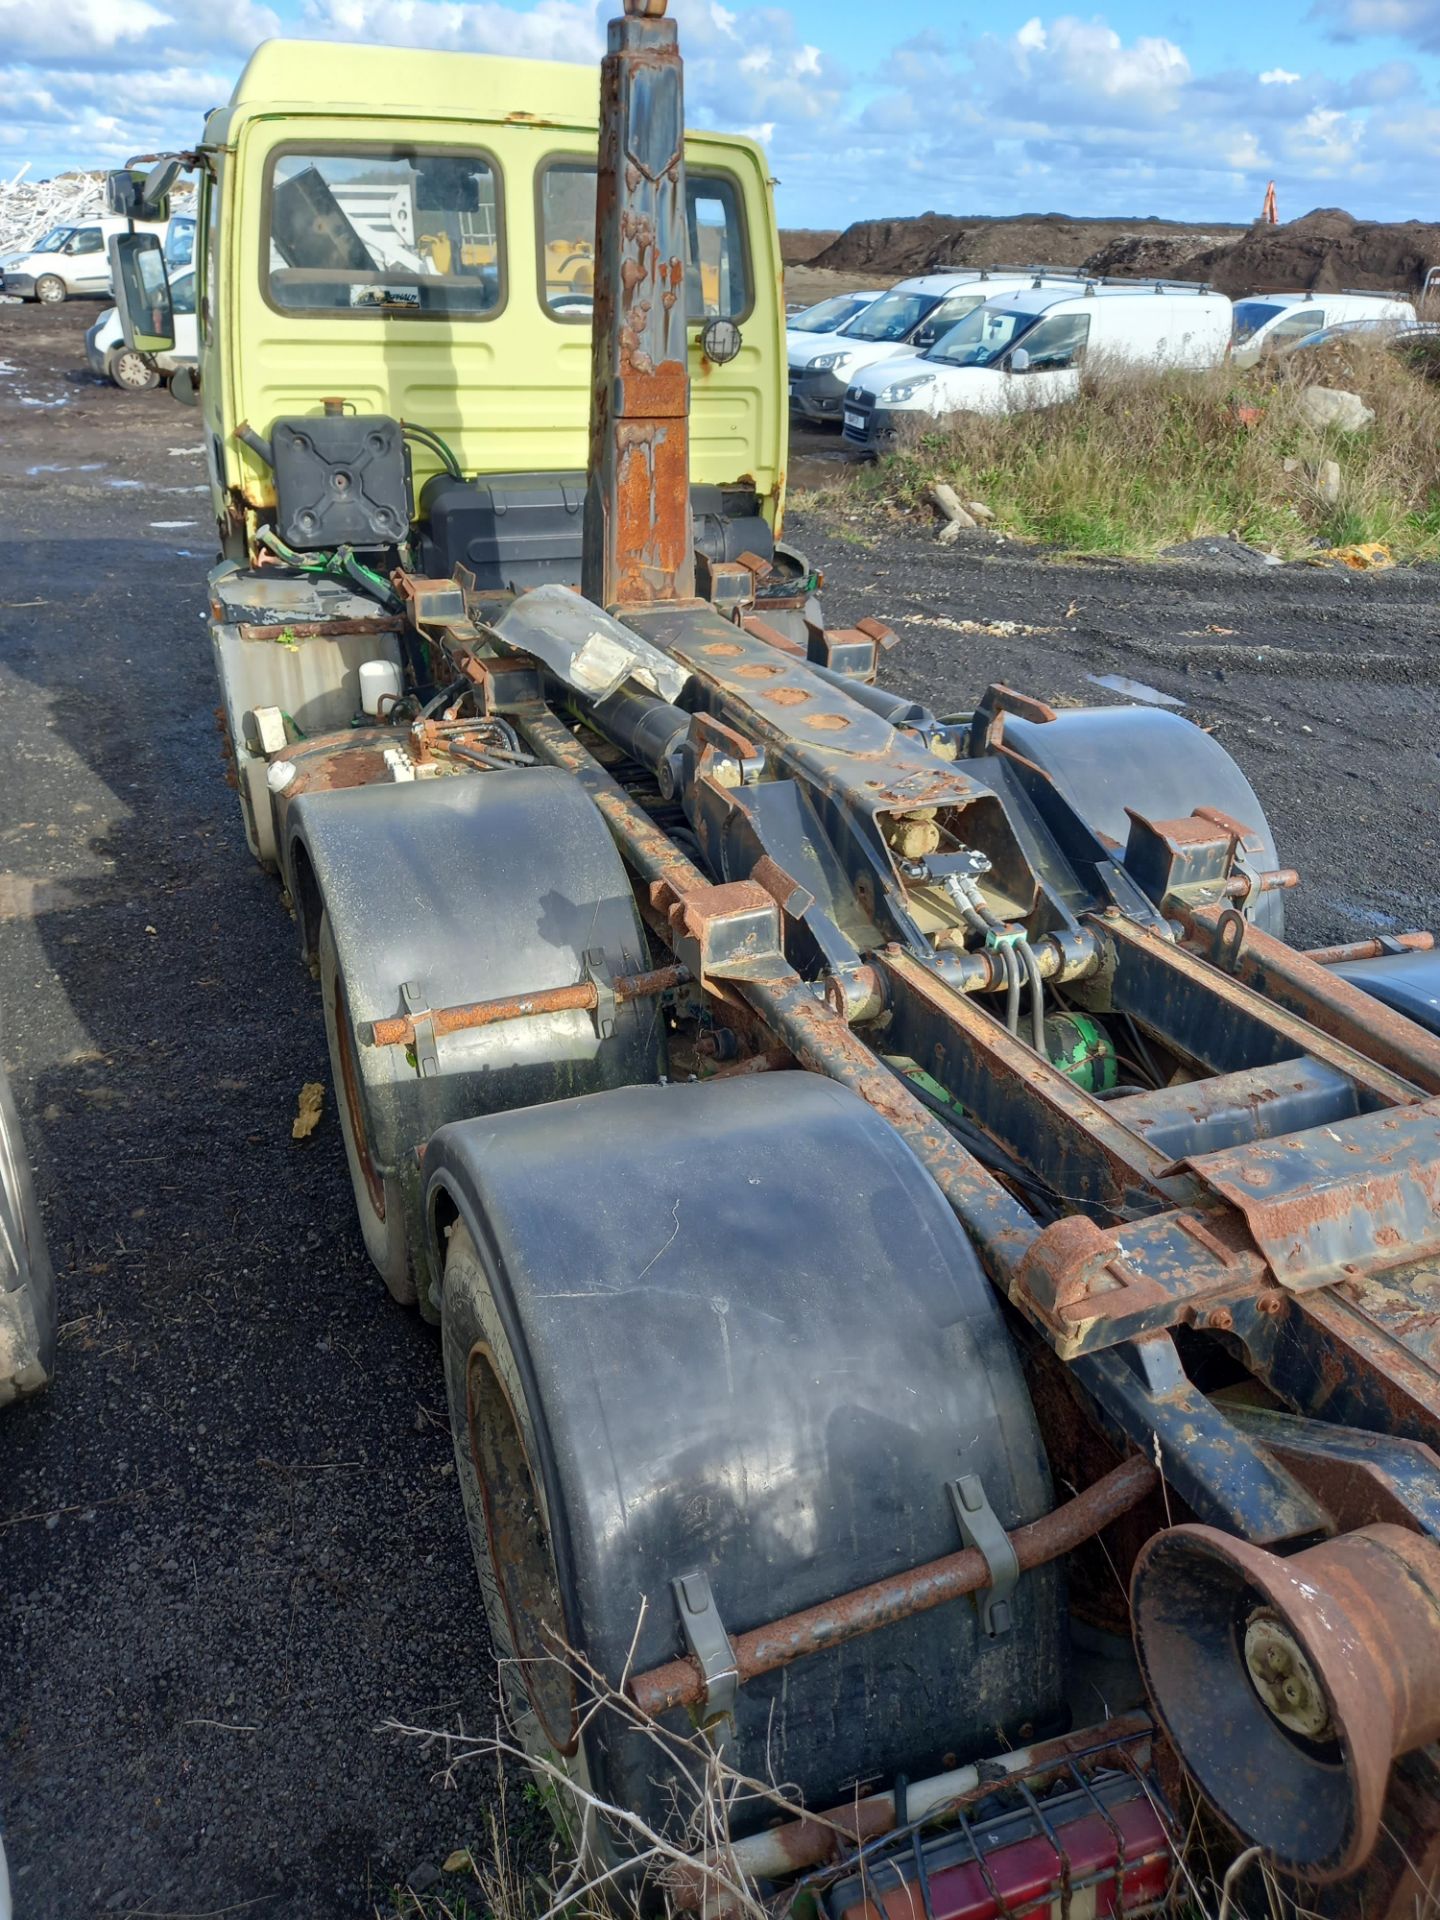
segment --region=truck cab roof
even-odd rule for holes
[[[587,128],[598,125],[598,90],[595,69],[587,65],[397,47],[279,38],[260,43],[237,80],[228,105],[213,112],[206,123],[206,146],[224,145],[232,121],[260,115],[319,108],[340,118],[375,115],[379,101],[387,114],[400,115],[410,110],[425,118],[452,117],[470,122],[516,122]]]

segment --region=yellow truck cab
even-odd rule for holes
[[[388,657],[415,683],[388,577],[396,567],[492,593],[579,580],[589,412],[599,91],[593,66],[277,39],[258,48],[191,159],[200,172],[198,396],[223,561],[211,577],[211,617],[226,723],[252,849],[268,865],[275,858],[264,766],[277,711],[292,738],[349,724],[362,709],[358,667]],[[751,140],[693,129],[685,137],[691,502],[697,555],[723,568],[752,555],[767,563],[768,614],[802,640],[808,569],[780,547],[787,427],[782,269],[766,159]]]

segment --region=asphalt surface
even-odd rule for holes
[[[215,741],[202,583],[212,546],[196,418],[159,393],[125,396],[82,372],[81,336],[94,310],[0,307],[0,990],[5,1054],[28,1135],[61,1291],[62,1346],[55,1390],[0,1421],[0,1806],[20,1920],[116,1915],[345,1916],[387,1911],[394,1885],[427,1881],[450,1850],[478,1837],[489,1782],[480,1767],[447,1788],[434,1749],[376,1731],[387,1719],[430,1728],[486,1728],[493,1713],[490,1665],[453,1481],[437,1340],[413,1315],[392,1305],[365,1263],[331,1104],[312,1140],[289,1137],[299,1087],[328,1077],[320,1007],[273,884],[249,861]],[[885,676],[946,711],[966,707],[992,678],[1066,702],[1109,698],[1086,675],[1121,673],[1181,701],[1234,752],[1267,803],[1282,857],[1305,874],[1290,920],[1302,943],[1440,922],[1437,843],[1440,576],[1061,565],[976,535],[943,550],[928,530],[808,515],[800,503],[790,531],[824,567],[832,619],[879,613],[902,635]]]

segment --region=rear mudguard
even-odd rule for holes
[[[1154,823],[1186,817],[1199,807],[1218,809],[1252,830],[1262,844],[1248,858],[1257,872],[1279,866],[1274,837],[1257,796],[1237,764],[1212,736],[1178,714],[1136,705],[1068,710],[1043,723],[1006,715],[1004,742],[1045,773],[1088,826],[1123,853],[1130,831],[1129,808]],[[1284,906],[1282,892],[1261,893],[1246,913],[1264,932],[1283,936]]]
[[[671,1581],[703,1570],[731,1636],[960,1547],[946,1482],[974,1473],[1007,1529],[1049,1510],[1050,1482],[1033,1410],[995,1298],[953,1213],[907,1146],[868,1105],[824,1077],[795,1074],[624,1090],[444,1128],[425,1155],[433,1258],[441,1261],[447,1225],[463,1218],[479,1253],[536,1440],[567,1642],[613,1680],[622,1672],[646,1601],[631,1668],[635,1673],[685,1652]],[[1058,1723],[1063,1689],[1060,1572],[1050,1565],[1020,1578],[1009,1631],[987,1639],[969,1596],[811,1656],[741,1686],[727,1757],[743,1773],[802,1783],[811,1806],[842,1801],[855,1783],[982,1752]],[[666,1784],[656,1746],[605,1717],[585,1738],[587,1775],[604,1799],[663,1820]],[[753,1800],[736,1812],[741,1824],[767,1824],[774,1809]]]
[[[609,1037],[601,1039],[592,1013],[572,1010],[436,1037],[432,1049],[367,1045],[371,1023],[395,1015],[574,984],[585,978],[585,954],[598,950],[611,976],[649,966],[645,936],[623,865],[603,821],[579,786],[562,771],[535,768],[305,793],[286,812],[285,870],[307,954],[315,955],[321,914],[328,915],[355,1034],[373,1158],[380,1172],[403,1179],[418,1238],[418,1149],[443,1122],[660,1077],[664,1070],[663,1020],[654,999],[617,1005]]]
[[[1440,950],[1407,950],[1363,960],[1336,964],[1331,971],[1367,992],[1387,1006],[1404,1015],[1432,1033],[1440,1034]]]

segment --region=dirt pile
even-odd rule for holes
[[[779,235],[783,265],[797,266],[810,264],[840,237],[840,229],[781,229]]]
[[[1042,264],[1080,268],[1096,275],[1151,276],[1208,281],[1232,298],[1258,290],[1420,289],[1429,266],[1440,265],[1440,224],[1362,222],[1340,209],[1318,209],[1284,225],[1241,227],[1187,225],[1156,220],[1090,220],[1058,215],[1023,216],[1012,219],[971,219],[928,213],[913,218],[856,222],[810,259],[816,267],[897,277],[945,267]]]
[[[1272,226],[1258,223],[1237,237],[1220,236],[1209,245],[1186,244],[1182,236],[1120,238],[1100,248],[1085,261],[1086,270],[1102,275],[1161,274],[1175,278],[1208,280],[1232,298],[1259,290],[1337,291],[1344,288],[1419,291],[1429,266],[1440,263],[1440,225],[1418,222],[1396,223],[1360,222],[1340,209],[1318,209],[1292,222]]]
[[[1176,245],[1188,256],[1199,248],[1239,236],[1244,229],[1215,225],[1202,228],[1148,219],[1085,219],[1056,214],[1026,215],[1003,219],[947,216],[931,212],[913,218],[855,222],[811,263],[835,270],[891,274],[895,277],[945,267],[1045,264],[1078,268],[1098,251],[1122,243]]]

